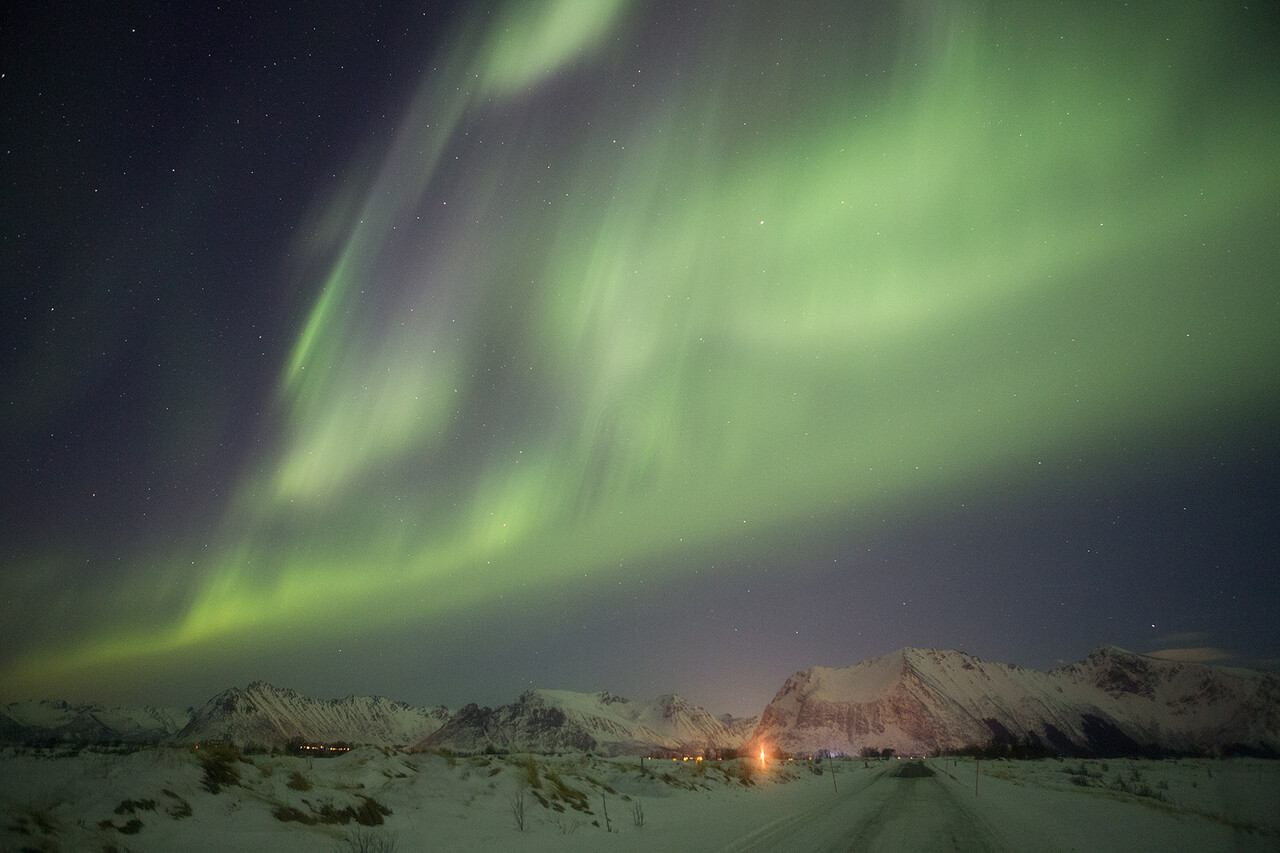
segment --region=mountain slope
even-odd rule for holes
[[[10,703],[0,707],[0,742],[25,743],[49,743],[149,745],[165,741],[177,733],[191,718],[191,710],[148,707],[143,708],[109,707],[96,704],[71,705],[64,701],[41,700]]]
[[[469,704],[443,726],[414,746],[413,750],[450,749],[461,752],[487,751],[548,753],[574,751],[612,755],[635,754],[679,755],[684,754],[713,755],[736,749],[743,740],[745,728],[739,721],[728,722],[671,693],[649,703],[635,703],[607,692],[590,694],[550,690],[531,690],[522,695],[517,702],[492,709]]]
[[[1269,673],[1166,661],[1109,647],[1096,651],[1081,663],[1047,672],[982,661],[961,652],[907,648],[846,668],[814,667],[791,676],[767,706],[748,748],[784,753],[813,753],[823,750],[855,754],[866,748],[894,748],[900,753],[934,753],[992,741],[1030,743],[1066,754],[1113,754],[1149,751],[1226,751],[1271,754],[1280,750],[1280,679]]]
[[[1099,649],[1083,661],[1054,672],[1076,684],[1105,693],[1108,700],[1098,702],[1114,716],[1126,720],[1145,741],[1179,751],[1203,749],[1264,753],[1280,751],[1280,677],[1261,671],[1151,658],[1111,646]]]
[[[326,701],[314,699],[258,681],[244,689],[231,688],[210,699],[175,737],[178,743],[223,742],[242,747],[277,749],[286,746],[292,740],[330,744],[340,741],[355,744],[401,746],[416,742],[440,727],[450,715],[446,708],[421,708],[379,697],[352,697]]]

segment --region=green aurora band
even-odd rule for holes
[[[522,2],[457,36],[418,91],[380,168],[319,207],[301,249],[322,270],[313,307],[281,372],[273,449],[246,476],[199,557],[155,553],[74,632],[18,658],[3,677],[41,692],[131,677],[374,622],[388,630],[454,620],[503,596],[537,603],[635,564],[676,573],[748,535],[765,544],[786,528],[855,531],[865,513],[926,513],[960,488],[1033,482],[1038,462],[1101,447],[1076,477],[1100,476],[1117,435],[1173,452],[1184,437],[1223,429],[1277,386],[1274,250],[1248,236],[1277,221],[1276,83],[1244,66],[1234,88],[1221,70],[1243,26],[1207,4],[1165,4],[1147,11],[906,3],[886,28],[855,34],[848,3],[818,4],[804,15],[765,3],[720,26],[703,22],[664,44],[650,44],[662,6]]]

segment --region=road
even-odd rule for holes
[[[794,813],[753,830],[723,848],[723,853],[750,853],[768,851],[812,851],[872,853],[876,851],[999,851],[1008,849],[997,833],[970,807],[957,785],[944,783],[927,762],[894,762],[877,774],[857,780],[843,776],[849,789],[822,799]]]

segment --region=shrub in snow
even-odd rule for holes
[[[347,833],[345,840],[335,846],[335,853],[392,853],[396,846],[396,836],[373,829],[356,829]]]
[[[240,754],[234,746],[211,746],[197,752],[204,774],[202,785],[209,792],[216,795],[224,785],[241,785],[241,779],[236,763],[242,760]]]
[[[517,786],[513,795],[508,799],[510,810],[516,826],[517,830],[522,832],[526,829],[527,815],[527,809],[526,786],[523,780]]]

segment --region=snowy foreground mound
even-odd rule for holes
[[[1253,759],[972,761],[968,759],[792,761],[745,759],[705,762],[578,756],[455,756],[451,753],[407,754],[364,747],[327,760],[275,754],[242,756],[231,750],[150,748],[124,753],[9,750],[0,755],[0,849],[161,851],[470,850],[695,850],[756,851],[845,849],[1136,850],[1276,849],[1280,842],[1280,763]]]

